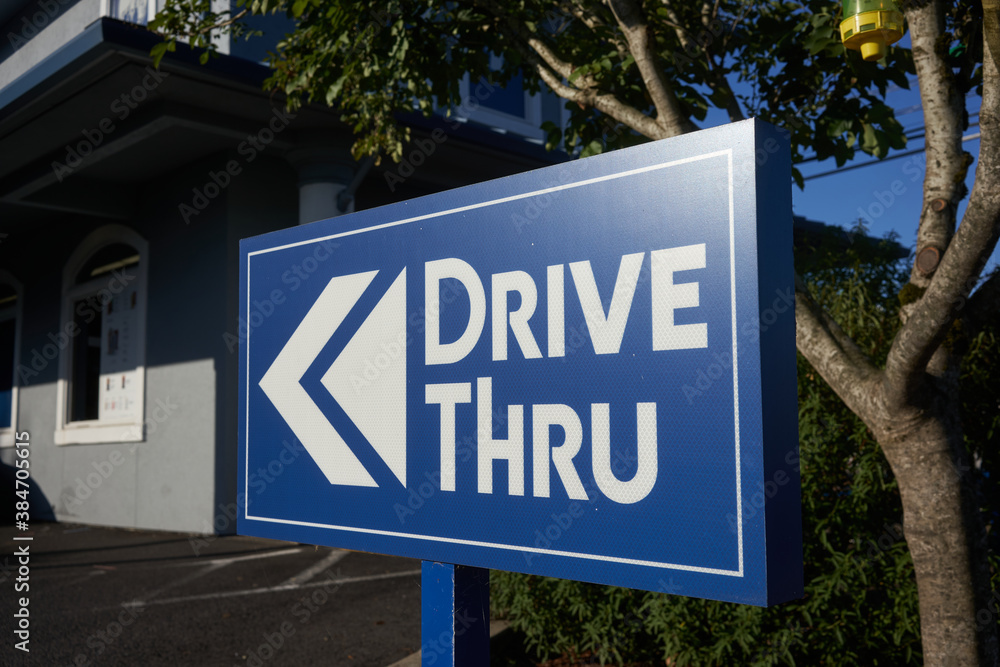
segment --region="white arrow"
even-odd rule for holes
[[[406,273],[405,267],[322,378],[322,383],[359,429],[405,488],[406,481]]]
[[[405,487],[405,268],[321,380],[355,424]],[[378,272],[374,271],[332,278],[258,384],[317,464],[331,484],[374,487],[378,485],[301,385],[301,379]],[[400,341],[401,353],[376,379],[369,388],[354,395],[345,392],[351,388],[349,374],[373,361],[381,345],[390,338]]]

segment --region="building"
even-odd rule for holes
[[[34,0],[5,3],[0,10],[0,357],[0,465],[5,479],[13,478],[14,432],[29,432],[32,515],[84,523],[193,532],[231,532],[235,492],[237,348],[249,325],[237,317],[237,251],[240,238],[547,165],[565,158],[541,148],[539,122],[561,119],[562,104],[552,96],[529,96],[515,84],[502,91],[486,82],[469,85],[457,120],[412,118],[415,142],[401,165],[350,159],[351,135],[329,108],[308,107],[293,115],[261,87],[268,70],[258,61],[288,25],[282,16],[259,20],[266,37],[220,45],[221,55],[202,66],[192,51],[181,46],[154,70],[149,53],[158,38],[143,28],[157,0]],[[293,277],[302,281],[336,256],[325,253]]]
[[[563,104],[552,95],[527,95],[516,80],[503,90],[485,81],[464,83],[464,101],[453,119],[410,117],[415,139],[400,165],[350,158],[351,133],[330,109],[311,106],[291,115],[262,85],[269,72],[260,62],[276,37],[291,27],[283,17],[255,18],[266,37],[231,43],[220,37],[220,56],[200,65],[197,54],[181,46],[154,70],[149,53],[159,39],[143,27],[158,0],[33,0],[8,2],[0,7],[0,410],[0,470],[5,480],[14,477],[14,432],[29,432],[33,515],[83,523],[196,532],[232,532],[235,501],[237,348],[253,324],[237,316],[237,252],[241,238],[548,165],[566,158],[542,149],[542,121],[565,122]],[[313,264],[288,268],[287,289],[336,263],[335,254],[318,251]],[[821,224],[796,219],[796,246],[806,246]],[[262,318],[273,306],[260,304]]]

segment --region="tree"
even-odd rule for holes
[[[889,665],[921,665],[916,587],[910,555],[902,541],[900,492],[872,435],[799,354],[798,361],[798,392],[805,573],[804,599],[768,609],[618,589],[607,589],[577,582],[495,573],[493,603],[540,655],[590,653],[604,660],[681,665],[763,665],[784,664]],[[905,281],[903,262],[883,256],[862,262],[864,236],[856,235],[857,244],[821,244],[796,260],[809,286],[867,353],[883,360],[898,324],[898,290]],[[837,254],[832,258],[825,245]]]
[[[398,161],[409,135],[400,113],[458,106],[460,79],[487,77],[502,85],[520,71],[529,90],[545,86],[567,101],[572,113],[566,129],[548,125],[549,144],[583,155],[693,131],[711,106],[723,110],[733,122],[753,114],[788,130],[795,162],[811,152],[842,164],[859,150],[880,157],[906,144],[902,129],[883,99],[889,84],[908,87],[907,73],[917,75],[925,118],[926,170],[917,244],[897,327],[884,360],[870,357],[801,281],[797,280],[796,325],[798,350],[874,436],[898,480],[904,513],[904,531],[916,573],[924,659],[928,665],[996,663],[997,622],[977,623],[977,612],[991,609],[979,470],[962,434],[959,373],[964,352],[990,313],[1000,307],[1000,272],[981,275],[1000,235],[1000,42],[997,0],[961,0],[950,6],[941,0],[910,0],[904,7],[913,49],[893,48],[880,64],[866,63],[838,42],[839,6],[817,0],[771,0],[755,5],[739,1],[619,0],[387,0],[376,7],[358,0],[242,0],[237,14],[213,12],[211,0],[170,0],[152,25],[168,37],[153,53],[161,58],[179,36],[212,51],[212,29],[240,31],[244,13],[289,12],[298,27],[278,44],[267,86],[285,94],[291,107],[308,102],[335,105],[357,134],[356,156],[385,154]],[[963,186],[972,158],[962,150],[961,136],[969,121],[965,95],[973,89],[981,95],[979,158],[971,194]],[[490,70],[490,53],[504,55],[500,71]],[[969,201],[960,225],[956,207],[968,195]]]
[[[911,557],[902,538],[900,489],[870,431],[831,390],[802,355],[798,357],[798,395],[806,594],[801,600],[768,609],[591,585],[578,582],[499,572],[492,574],[494,609],[508,617],[520,638],[541,656],[589,654],[605,661],[646,664],[763,666],[779,664],[922,665],[916,585]],[[900,261],[894,245],[883,241],[874,245],[865,235],[814,234],[795,260],[811,291],[869,356],[883,363],[899,325],[899,290],[908,280],[908,263]],[[962,366],[962,418],[968,441],[987,441],[1000,423],[1000,379],[994,372],[1000,347],[1000,312],[970,344]],[[983,467],[995,469],[996,452],[991,452]]]

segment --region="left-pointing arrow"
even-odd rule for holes
[[[321,379],[322,383],[390,469],[402,486],[406,485],[406,273],[404,268]]]
[[[376,483],[333,426],[303,388],[300,380],[376,275],[375,271],[332,278],[258,384],[325,475],[331,484],[377,487]]]

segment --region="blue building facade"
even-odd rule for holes
[[[566,159],[543,149],[540,122],[564,120],[562,105],[553,95],[527,95],[516,80],[504,90],[485,81],[464,83],[464,100],[454,118],[409,118],[415,138],[400,164],[350,158],[351,132],[328,107],[306,107],[293,114],[261,86],[269,71],[260,60],[292,23],[282,17],[258,19],[266,37],[231,43],[220,37],[220,56],[200,66],[196,53],[182,46],[154,69],[148,52],[159,39],[144,27],[161,4],[154,0],[36,0],[8,3],[0,10],[0,331],[0,459],[4,480],[12,477],[14,433],[30,432],[33,511],[39,517],[93,524],[205,533],[234,531],[237,348],[254,324],[237,315],[237,251],[240,238],[519,172]],[[336,254],[328,253],[281,276],[290,291]]]

